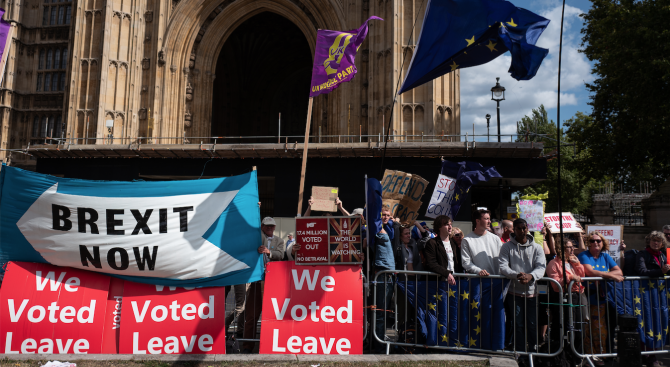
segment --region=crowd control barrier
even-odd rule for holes
[[[534,357],[554,357],[563,351],[563,292],[560,283],[550,278],[542,278],[529,285],[517,284],[502,276],[480,276],[472,274],[454,274],[456,285],[448,285],[446,281],[441,281],[438,274],[422,271],[392,271],[377,272],[372,283],[372,304],[379,307],[372,307],[372,337],[376,342],[385,344],[387,355],[392,345],[407,348],[425,348],[528,356],[532,367]],[[382,297],[391,290],[393,295],[389,304],[385,306]],[[552,283],[558,291],[550,297]],[[384,323],[383,327],[377,328],[379,320]],[[552,343],[551,333],[558,336]],[[517,325],[515,333],[510,325]]]
[[[617,357],[617,315],[628,314],[638,317],[638,332],[641,338],[642,355],[668,353],[662,347],[670,342],[668,330],[669,319],[668,308],[670,298],[668,277],[662,278],[636,277],[629,276],[621,282],[605,280],[601,277],[581,277],[583,292],[577,293],[573,288],[575,281],[570,281],[568,295],[572,303],[568,317],[569,328],[568,334],[572,351],[575,355],[587,359],[593,367],[592,358]]]

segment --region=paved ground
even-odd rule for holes
[[[289,364],[293,365],[302,362],[307,362],[311,365],[319,365],[323,363],[331,365],[348,365],[352,363],[361,364],[395,365],[402,361],[401,365],[414,365],[421,362],[428,362],[427,365],[446,365],[469,366],[517,367],[517,363],[513,359],[487,355],[430,354],[424,355],[352,355],[348,356],[332,355],[269,355],[247,354],[212,355],[130,355],[118,354],[106,355],[102,354],[94,355],[76,355],[70,354],[62,355],[14,354],[10,355],[0,354],[0,366],[7,365],[21,365],[21,362],[54,360],[65,361],[87,365],[91,362],[112,361],[125,361],[144,362],[148,361],[167,362],[159,365],[169,365],[179,362],[207,362],[251,362]]]

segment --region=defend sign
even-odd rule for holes
[[[63,268],[45,264],[10,262],[0,292],[0,345],[4,347],[4,354],[76,354],[101,353],[106,304],[110,278],[107,276],[69,268]]]
[[[213,287],[193,289],[177,288],[126,282],[123,297],[123,316],[121,333],[120,352],[124,354],[225,354],[225,287]]]
[[[302,266],[289,262],[270,262],[267,267],[261,328],[260,354],[363,354],[363,296],[361,266]]]

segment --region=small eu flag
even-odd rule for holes
[[[518,80],[528,80],[534,77],[548,51],[534,45],[548,24],[549,20],[522,8],[518,8],[508,1],[500,0],[429,0],[420,36],[400,93],[410,90],[454,70],[484,64],[510,50],[512,61],[509,71],[512,77]]]
[[[455,193],[452,197],[451,203],[451,210],[454,216],[458,213],[464,197],[472,186],[482,182],[486,182],[493,178],[502,178],[502,175],[498,172],[494,166],[485,167],[476,162],[464,161],[458,163],[445,160],[442,164],[441,174],[447,176],[456,178],[456,184]]]

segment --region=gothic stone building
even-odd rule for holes
[[[109,134],[113,135],[113,144],[135,144],[139,137],[156,144],[213,142],[206,137],[277,136],[281,112],[281,136],[303,136],[317,29],[347,30],[356,28],[371,15],[381,16],[385,21],[371,21],[369,34],[356,59],[358,75],[333,93],[315,98],[311,135],[377,135],[382,133],[383,119],[388,119],[399,73],[406,71],[418,36],[424,11],[417,0],[204,0],[4,0],[2,4],[15,30],[1,92],[2,126],[0,134],[3,149],[18,149],[43,144],[55,144],[57,138],[70,146],[110,143]],[[399,135],[460,134],[460,79],[458,70],[398,97],[393,116],[393,132]],[[28,159],[25,155],[3,151],[1,157],[18,164]],[[412,25],[418,14],[417,28],[412,34]],[[406,52],[405,70],[400,70]]]

